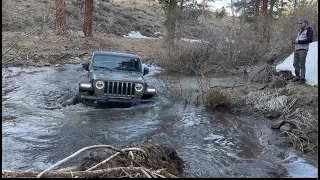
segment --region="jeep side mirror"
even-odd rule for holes
[[[83,63],[82,65],[84,69],[86,69],[88,72],[89,68],[89,63]]]
[[[149,68],[144,68],[143,71],[143,75],[145,75],[149,73]]]

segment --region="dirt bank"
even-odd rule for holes
[[[82,32],[73,32],[63,37],[54,35],[54,33],[47,32],[46,34],[40,36],[30,35],[20,40],[19,39],[23,34],[19,32],[3,32],[2,37],[2,52],[5,53],[3,56],[2,66],[16,66],[25,65],[38,66],[73,63],[79,63],[89,59],[89,58],[94,50],[116,51],[136,54],[141,56],[145,60],[150,60],[157,61],[157,55],[165,50],[161,39],[137,39],[116,37],[111,35],[103,34],[96,35],[92,38],[88,39],[83,38]]]
[[[97,0],[94,3],[94,12],[93,25],[94,35],[96,32],[120,35],[128,34],[131,31],[139,31],[145,35],[150,36],[155,36],[155,32],[162,31],[162,25],[165,19],[164,12],[156,1],[148,1],[142,0],[138,1],[118,0],[107,1]],[[18,0],[13,0],[9,1],[4,1],[2,8],[2,31],[30,31],[36,27],[40,27],[39,33],[52,29],[54,29],[54,15],[55,6],[54,1],[48,0],[39,1],[31,0],[20,1]],[[67,30],[82,31],[85,6],[84,1],[72,0],[66,1],[66,12]]]
[[[66,36],[57,36],[52,32],[48,31],[38,36],[36,35],[26,35],[20,32],[3,32],[2,35],[3,40],[2,43],[2,50],[3,54],[2,67],[15,66],[53,66],[57,64],[77,64],[88,61],[93,51],[99,50],[132,53],[141,56],[144,62],[153,63],[159,65],[163,65],[170,68],[170,65],[163,61],[168,55],[168,50],[163,39],[162,38],[156,39],[147,39],[135,38],[119,37],[109,34],[95,34],[93,38],[84,38],[83,33],[81,32],[74,32],[70,31]],[[225,67],[216,66],[211,73],[217,76],[234,75],[243,75],[245,70],[241,67],[225,69]],[[189,42],[180,41],[184,43],[191,43]]]
[[[268,120],[263,121],[259,121],[259,123],[264,123],[272,129],[274,135],[268,137],[269,145],[275,145],[282,148],[292,150],[300,156],[304,155],[310,163],[318,168],[318,87],[292,82],[287,72],[283,73],[277,73],[273,72],[273,75],[267,80],[263,82],[252,82],[253,80],[249,77],[247,82],[242,86],[232,88],[222,88],[221,91],[228,92],[224,98],[230,98],[229,106],[227,106],[227,110],[233,113],[240,114],[256,115]],[[230,89],[232,89],[233,97],[229,97]],[[218,107],[218,110],[226,110],[226,107]],[[276,67],[269,67],[274,69]],[[260,71],[259,74],[264,73]]]

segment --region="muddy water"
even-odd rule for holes
[[[255,117],[246,117],[214,112],[209,112],[202,106],[193,102],[197,97],[197,81],[191,78],[159,75],[154,75],[155,69],[151,67],[151,72],[148,76],[149,80],[156,82],[160,92],[160,96],[155,103],[123,109],[96,109],[80,104],[65,107],[61,105],[71,99],[77,91],[77,82],[86,75],[86,71],[82,70],[81,65],[65,65],[57,67],[45,67],[39,68],[31,67],[2,69],[2,169],[19,170],[44,170],[57,161],[86,146],[98,144],[107,144],[115,146],[120,146],[147,140],[152,140],[173,147],[186,162],[185,176],[192,177],[264,177],[287,176],[287,172],[282,164],[294,161],[296,157],[288,152],[267,145],[264,139],[266,134],[259,125]],[[241,80],[233,78],[212,78],[210,83],[215,84],[241,82]],[[175,98],[180,96],[185,97],[193,96],[188,100],[184,98]],[[313,177],[318,175],[313,172],[307,175]],[[168,93],[169,89],[175,93]],[[175,90],[180,87],[180,91]]]

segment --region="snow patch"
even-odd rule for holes
[[[318,41],[317,41],[310,43],[309,48],[309,50],[306,59],[306,83],[310,85],[314,85],[318,86]],[[294,76],[295,76],[295,74],[293,66],[294,53],[293,53],[288,57],[280,64],[276,66],[276,68],[277,72],[282,71],[291,71]]]
[[[291,163],[287,163],[282,165],[287,169],[289,177],[296,178],[317,178],[318,176],[318,169],[315,167],[311,165],[306,163],[303,159],[299,157],[297,160]]]
[[[123,35],[123,37],[133,38],[148,39],[157,39],[162,38],[161,36],[158,38],[148,37],[143,35],[138,31],[132,31],[127,35]],[[208,41],[204,41],[200,40],[192,39],[181,38],[181,40],[193,43],[209,43]],[[157,32],[159,31],[155,32],[155,35],[161,35],[161,32]]]
[[[124,37],[135,38],[151,39],[158,39],[160,38],[156,38],[148,37],[143,35],[138,31],[132,31],[127,35],[123,35]]]

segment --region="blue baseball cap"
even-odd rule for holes
[[[304,23],[308,23],[308,20],[305,18],[301,18],[298,23],[299,24]]]

